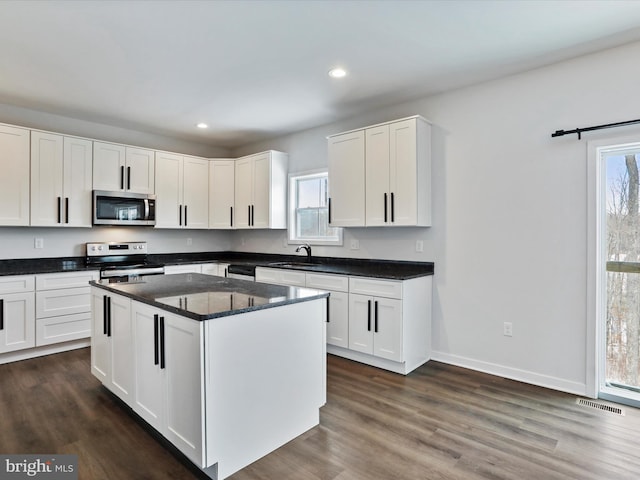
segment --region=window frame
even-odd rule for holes
[[[296,204],[298,196],[297,187],[298,180],[327,177],[327,191],[331,187],[328,183],[328,170],[324,169],[319,170],[315,170],[296,173],[290,173],[288,176],[288,217],[287,240],[288,244],[297,244],[307,243],[310,245],[339,246],[343,246],[343,229],[339,227],[331,227],[336,229],[337,233],[337,237],[315,238],[301,238],[297,237],[297,214],[296,216],[297,208]]]

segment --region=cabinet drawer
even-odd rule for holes
[[[75,288],[58,290],[36,291],[36,318],[41,318],[88,312],[91,311],[90,286]]]
[[[90,281],[97,280],[99,275],[97,271],[80,271],[74,272],[57,273],[36,275],[36,290],[51,290],[67,288],[82,287],[86,287]]]
[[[402,298],[402,282],[397,281],[373,279],[364,277],[350,277],[349,282],[349,289],[350,293],[400,299]]]
[[[219,274],[219,265],[216,263],[212,263],[210,264],[202,264],[201,267],[201,273],[204,274],[218,276]]]
[[[58,343],[85,338],[89,338],[91,334],[91,312],[39,319],[36,320],[36,346],[48,345]]]
[[[342,292],[348,292],[349,284],[349,277],[341,275],[318,274],[314,273],[306,273],[306,287],[312,288]]]
[[[165,274],[193,273],[201,273],[202,269],[201,264],[188,264],[184,265],[172,265],[164,267]]]
[[[260,268],[256,268],[256,281],[259,282],[283,285],[304,287],[306,283],[306,276],[304,272],[272,268]]]
[[[18,293],[34,291],[35,281],[33,275],[26,275],[24,276],[0,276],[0,294]]]

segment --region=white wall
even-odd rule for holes
[[[65,257],[66,256],[86,256],[85,242],[128,241],[148,241],[148,253],[198,252],[225,251],[231,250],[231,234],[226,231],[192,230],[170,230],[139,227],[114,227],[68,228],[12,227],[0,227],[0,259]],[[36,238],[43,238],[44,248],[38,249],[34,248]],[[191,246],[187,243],[191,238]]]
[[[272,148],[289,152],[291,172],[326,167],[326,135],[418,113],[434,122],[433,196],[434,206],[434,227],[423,229],[346,229],[345,238],[359,238],[361,250],[354,252],[345,247],[314,248],[317,254],[435,261],[433,344],[436,359],[570,392],[585,393],[591,371],[587,371],[587,251],[587,216],[586,139],[579,141],[575,135],[551,139],[550,134],[557,129],[570,129],[637,118],[640,42],[507,78],[389,108],[344,121],[233,151],[234,156]],[[293,247],[283,248],[284,232],[236,232],[235,247],[244,250],[291,251]],[[636,132],[640,139],[640,128],[627,127],[588,134],[590,139]],[[513,338],[502,335],[503,321],[513,322]],[[425,240],[425,253],[414,253],[413,246],[418,238]]]

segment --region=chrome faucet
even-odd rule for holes
[[[310,264],[311,262],[311,257],[312,253],[311,246],[307,243],[304,244],[299,246],[295,249],[296,253],[300,252],[302,249],[306,250],[307,256],[307,260]]]

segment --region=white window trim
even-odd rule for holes
[[[296,208],[295,181],[301,177],[317,177],[327,175],[327,169],[319,169],[288,174],[288,219],[287,240],[288,244],[295,245],[302,243],[307,243],[311,245],[328,246],[343,246],[343,229],[336,227],[338,234],[338,239],[334,240],[326,239],[327,240],[315,239],[299,239],[295,237],[296,227],[295,223],[296,219]]]

